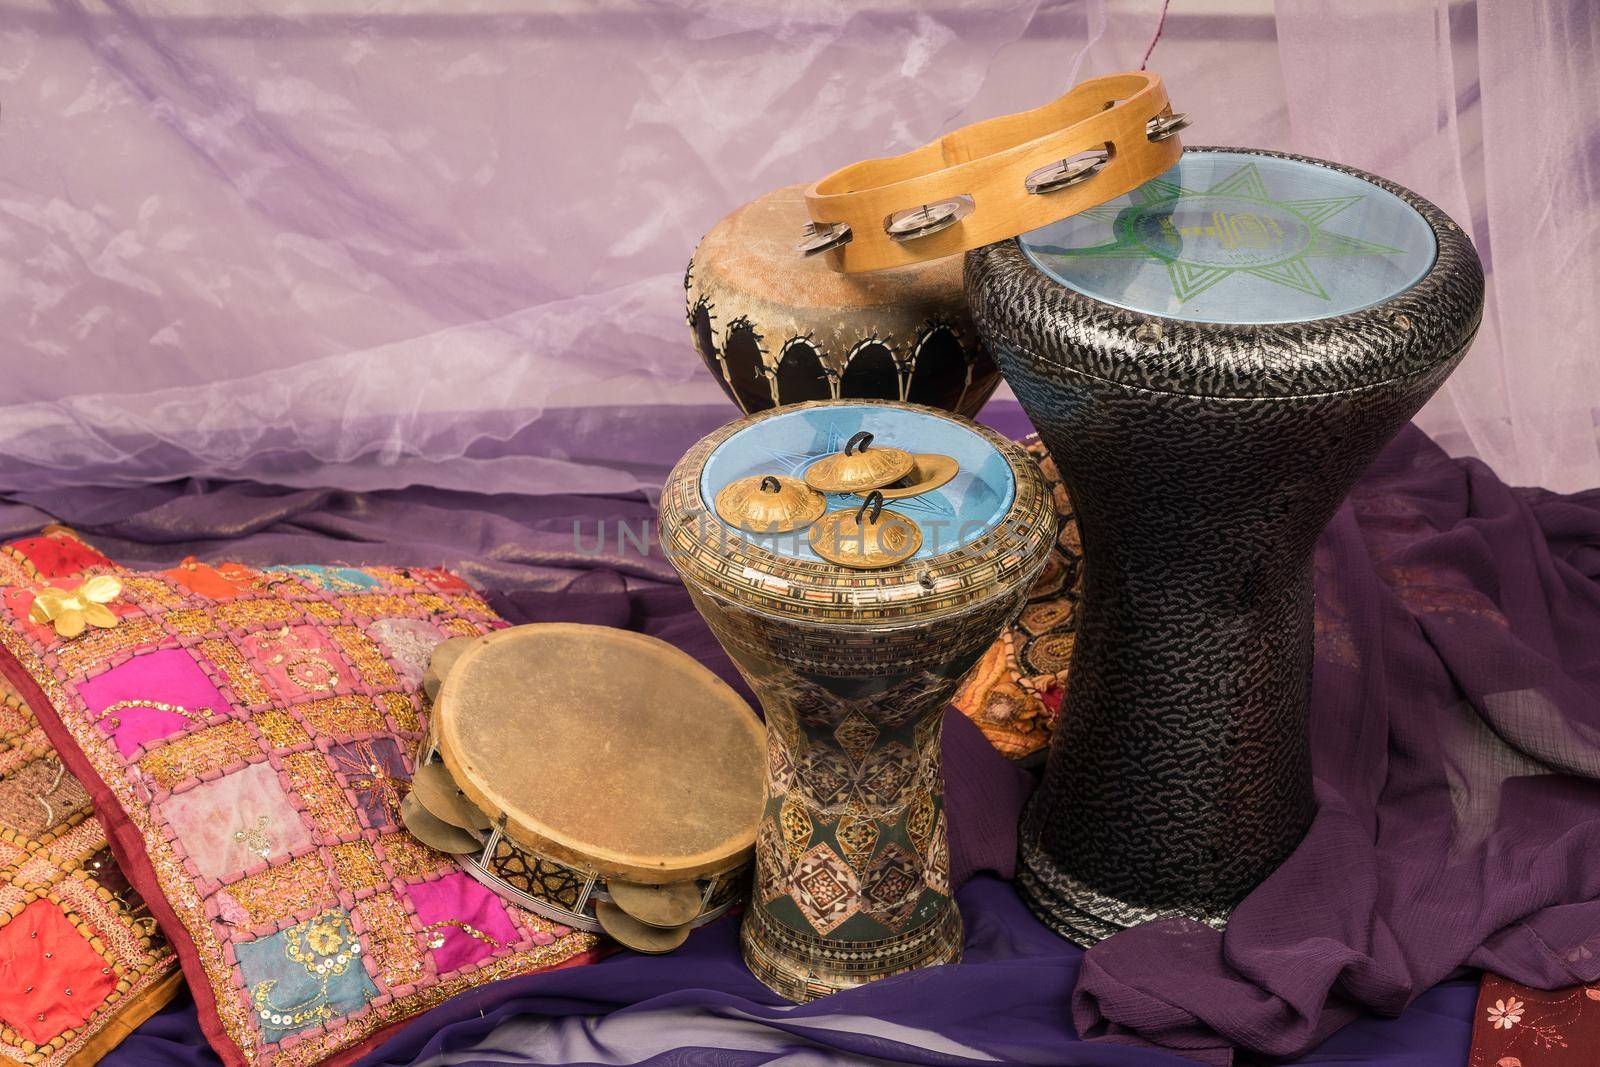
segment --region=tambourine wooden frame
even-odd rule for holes
[[[485,785],[470,753],[466,752],[448,710],[473,658],[487,645],[513,631],[503,630],[477,638],[456,660],[441,686],[430,731],[432,741],[450,774],[467,798],[490,818],[493,827],[524,849],[550,856],[566,864],[590,870],[606,878],[619,878],[643,884],[662,885],[720,874],[749,862],[753,855],[756,820],[752,820],[748,841],[729,842],[727,848],[657,863],[641,862],[641,858],[618,853],[595,842],[576,841],[549,827],[532,825],[514,812]],[[708,669],[686,657],[685,668],[702,675],[711,688],[724,690],[741,704],[745,703],[729,686]],[[641,633],[617,630],[613,639],[659,645],[675,653],[673,647]],[[765,729],[751,712],[748,719],[753,743],[765,749]],[[545,627],[570,626],[575,624],[545,623]]]
[[[916,150],[898,156],[861,161],[830,174],[805,190],[805,201],[813,222],[820,226],[841,223],[850,226],[851,241],[823,253],[832,269],[845,273],[882,270],[972,250],[1055,222],[1129,192],[1175,165],[1183,149],[1176,135],[1152,141],[1147,128],[1151,119],[1171,112],[1161,77],[1140,70],[1088,80],[1041,108],[999,117],[964,127]],[[887,220],[895,213],[964,196],[973,198],[972,213],[941,230],[908,240],[895,240],[885,230]],[[1051,192],[1031,194],[1026,185],[1029,175],[1055,162],[1098,149],[1108,149],[1110,158],[1091,178]]]

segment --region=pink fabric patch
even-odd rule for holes
[[[289,854],[312,844],[309,832],[288,798],[270,764],[258,763],[168,798],[162,804],[162,813],[200,874],[215,881],[263,862],[281,863]]]
[[[225,716],[229,708],[219,691],[185,649],[166,649],[142,654],[77,686],[90,718],[98,723],[101,730],[113,738],[120,753],[127,759],[146,742],[178,733],[214,713]],[[155,703],[184,708],[193,718],[152,707]]]
[[[356,683],[340,652],[312,625],[300,625],[274,630],[264,630],[239,639],[237,643],[253,662],[257,670],[282,700],[292,702],[309,696],[316,697],[351,691]]]
[[[499,944],[488,944],[470,935],[458,925],[441,925],[425,932],[437,970],[442,975],[493,955],[497,948],[518,942],[521,936],[497,896],[466,874],[459,873],[408,887],[419,920],[425,928],[437,923],[465,923]]]
[[[446,637],[436,626],[423,620],[400,618],[385,618],[375,622],[367,628],[368,634],[377,640],[394,663],[405,685],[413,689],[421,686],[427,665],[433,651]]]

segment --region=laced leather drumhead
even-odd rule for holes
[[[606,875],[648,883],[670,882],[730,868],[750,855],[765,793],[764,728],[737,693],[693,659],[657,639],[608,627],[544,623],[504,630],[476,639],[450,669],[435,707],[440,752],[461,790],[494,819],[506,815],[505,834],[526,847]]]

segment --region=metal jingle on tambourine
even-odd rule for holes
[[[876,489],[886,500],[903,499],[917,496],[941,487],[951,481],[959,471],[959,463],[952,457],[939,454],[913,454],[913,470],[896,483]],[[860,491],[856,496],[867,497],[871,491]]]
[[[717,493],[714,503],[716,512],[724,521],[741,530],[757,533],[789,533],[805,528],[822,516],[826,509],[826,498],[802,480],[778,475],[753,475],[730,483]]]
[[[449,824],[469,830],[487,830],[491,824],[489,817],[474,805],[459,788],[442,761],[418,765],[413,777],[411,794],[435,817]]]
[[[669,928],[653,926],[642,922],[608,901],[596,901],[595,914],[603,930],[623,945],[636,951],[648,954],[663,954],[678,948],[686,941],[692,928],[687,924]]]
[[[974,208],[974,201],[969,195],[958,196],[894,213],[885,220],[884,228],[888,236],[897,241],[907,241],[931,235],[952,226],[970,214]]]
[[[853,512],[846,510],[831,512],[811,528],[810,541],[812,550],[824,559],[843,567],[866,570],[893,566],[911,557],[922,545],[921,531],[915,522],[903,514],[883,509],[883,494],[876,490],[868,494],[859,509]]]
[[[703,895],[697,882],[690,881],[661,885],[645,885],[612,878],[607,880],[606,891],[612,903],[630,916],[647,925],[663,929],[672,929],[689,923],[700,913]]]
[[[1042,195],[1080,184],[1090,179],[1102,169],[1110,159],[1110,153],[1104,150],[1097,150],[1062,159],[1034,171],[1027,176],[1024,185],[1030,195]]]
[[[852,436],[842,452],[823,457],[812,463],[805,471],[803,477],[806,484],[820,493],[851,493],[870,490],[895,483],[911,472],[914,464],[911,455],[904,450],[890,447],[870,448],[874,436],[864,430]]]
[[[824,223],[810,222],[804,227],[802,239],[796,246],[796,250],[804,256],[814,256],[848,244],[853,236],[851,229],[846,223]]]
[[[1167,140],[1189,126],[1191,121],[1188,113],[1170,113],[1156,116],[1147,122],[1146,127],[1148,139],[1153,142],[1159,142]]]
[[[422,691],[427,694],[429,700],[439,700],[439,687],[444,684],[444,676],[450,673],[450,667],[461,657],[461,653],[472,647],[472,637],[453,637],[441,643],[433,650],[433,655],[428,658],[428,669],[422,673]]]
[[[454,855],[477,852],[482,843],[471,831],[450,824],[432,814],[420,801],[414,793],[409,793],[401,800],[400,811],[402,822],[409,833],[423,843],[439,851]]]

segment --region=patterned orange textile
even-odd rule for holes
[[[1024,761],[1041,754],[1048,745],[1064,698],[1076,627],[1076,609],[1081,596],[1082,550],[1070,500],[1052,460],[1041,442],[1032,435],[1024,441],[1027,452],[1038,462],[1051,490],[1059,521],[1056,547],[1030,593],[1021,616],[982,657],[967,678],[952,703],[978,726],[993,746],[1011,760]]]
[[[10,684],[0,677],[0,992],[0,1061],[50,1067],[71,1062],[91,1064],[165,1003],[179,985],[177,960],[138,893],[129,886],[113,860],[102,825],[91,815],[89,794],[65,768],[26,703]],[[65,532],[54,532],[0,548],[0,579],[12,587],[72,576],[107,561]]]

